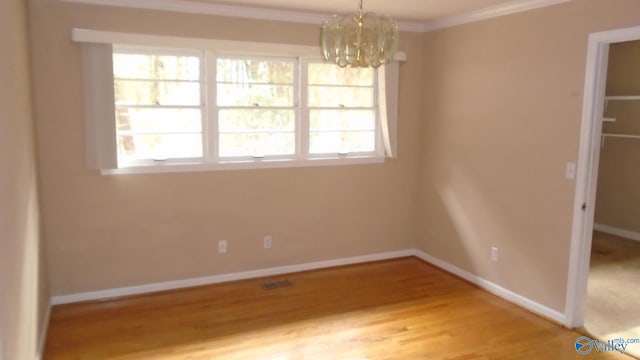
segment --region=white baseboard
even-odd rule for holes
[[[38,352],[36,355],[36,360],[42,360],[43,358],[46,344],[46,340],[48,332],[49,327],[50,319],[52,304],[49,302],[46,307],[44,316],[43,317],[43,321],[40,325],[40,329],[38,333],[39,336],[37,346],[38,346],[37,350]]]
[[[557,322],[560,324],[565,324],[565,314],[559,312],[536,302],[487,280],[435,257],[434,257],[419,250],[415,250],[415,256],[442,269],[468,281],[491,293],[520,306],[532,312]]]
[[[307,263],[263,269],[180,280],[104,290],[57,296],[51,297],[51,304],[55,305],[141,294],[192,287],[226,282],[271,276],[346,265],[413,256],[445,270],[472,283],[489,292],[518,305],[532,312],[562,324],[565,320],[565,315],[557,311],[529,299],[444,261],[418,250],[409,249],[398,251]]]
[[[415,250],[405,250],[330,260],[285,266],[203,277],[156,283],[111,289],[65,295],[53,296],[51,300],[52,305],[64,304],[85,301],[96,300],[170,290],[248,279],[312,270],[347,265],[390,259],[413,256]]]
[[[611,226],[595,223],[593,229],[601,232],[618,236],[636,241],[640,241],[640,233]]]

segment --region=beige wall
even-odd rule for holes
[[[640,25],[640,0],[580,0],[564,4],[427,33],[424,40],[425,78],[426,85],[421,188],[420,235],[419,246],[422,250],[553,309],[564,311],[575,183],[564,178],[566,161],[577,161],[588,34],[596,31]],[[496,264],[490,261],[490,246],[499,247],[500,259]]]
[[[79,46],[70,41],[72,27],[140,33],[316,45],[319,37],[319,26],[235,19],[207,16],[68,4],[48,1],[34,1],[31,8],[37,125],[42,191],[43,232],[47,240],[52,292],[58,295],[278,266],[412,248],[416,237],[416,194],[418,186],[422,82],[422,55],[421,34],[403,34],[400,46],[410,60],[402,65],[399,131],[399,158],[378,165],[111,176],[104,176],[85,167]],[[229,254],[217,255],[217,242],[220,238],[228,240]],[[262,237],[273,235],[273,249],[262,250]]]
[[[631,139],[607,137],[601,150],[599,170],[595,222],[600,224],[640,233],[640,156],[640,139]],[[640,95],[640,41],[612,44],[610,51],[609,66],[607,80],[607,95]],[[616,123],[604,123],[603,132],[608,133],[640,135],[640,101],[610,101],[605,116],[616,118]]]
[[[0,4],[0,47],[2,51],[0,58],[0,359],[34,359],[37,354],[37,347],[48,302],[47,284],[40,244],[37,193],[33,139],[28,47],[26,3],[21,0],[2,0]]]
[[[115,176],[104,176],[85,168],[79,46],[69,41],[72,27],[145,33],[302,44],[317,44],[318,26],[79,5],[33,0],[31,9],[39,163],[41,173],[43,230],[46,237],[53,294],[59,295],[416,247],[451,263],[561,312],[564,308],[575,182],[564,179],[565,162],[577,160],[587,40],[589,32],[639,25],[640,0],[584,0],[423,34],[402,33],[401,47],[410,60],[401,69],[399,157],[382,165]],[[266,252],[261,249],[261,238],[267,234],[274,236],[274,248]],[[216,255],[216,242],[221,239],[229,240],[229,254]],[[494,264],[488,259],[491,245],[500,248],[500,260]]]

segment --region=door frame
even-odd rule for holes
[[[573,221],[571,237],[569,265],[565,311],[565,327],[576,328],[584,326],[584,321],[591,248],[592,242],[598,170],[600,155],[600,146],[602,130],[602,117],[604,105],[609,49],[609,44],[636,40],[640,40],[640,26],[632,27],[593,33],[589,34],[582,117],[574,203]]]

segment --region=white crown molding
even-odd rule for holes
[[[289,22],[308,24],[321,24],[329,15],[320,13],[286,10],[280,10],[255,7],[222,4],[194,2],[177,0],[59,0],[57,1],[93,5],[97,5],[121,7],[139,9],[156,10],[230,17]],[[398,21],[398,26],[401,31],[417,32],[424,32],[425,28],[424,24],[417,22]]]
[[[129,8],[154,10],[233,17],[311,24],[320,24],[327,18],[328,14],[290,10],[281,10],[244,6],[176,0],[58,0],[56,1],[84,4],[122,7]],[[457,15],[438,19],[424,23],[407,21],[398,21],[400,31],[417,32],[424,32],[497,17],[568,2],[574,0],[516,0],[507,3]]]
[[[189,13],[233,17],[268,20],[295,22],[306,23],[320,23],[324,17],[316,13],[296,11],[267,9],[263,8],[243,6],[209,3],[195,2],[176,0],[59,0],[57,1],[85,4],[110,6],[140,9],[156,10]]]
[[[523,12],[539,8],[556,5],[572,1],[574,0],[517,0],[501,4],[494,6],[449,17],[445,17],[424,23],[424,31],[428,31],[460,25],[489,19],[502,16]]]

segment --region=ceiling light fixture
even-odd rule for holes
[[[398,27],[396,21],[389,16],[363,12],[363,0],[360,0],[360,7],[358,13],[351,15],[333,15],[323,23],[321,38],[322,51],[325,61],[336,63],[339,67],[370,67],[377,68],[382,65],[392,62],[397,48],[398,38]]]

